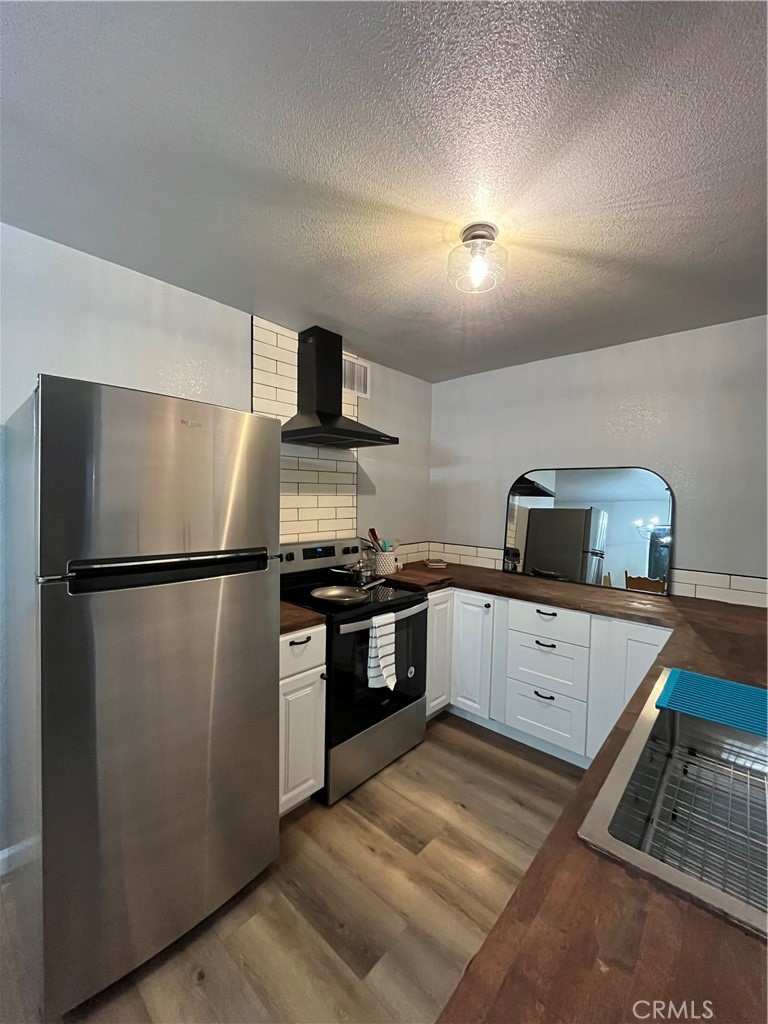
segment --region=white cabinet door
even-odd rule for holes
[[[631,697],[647,673],[671,634],[671,630],[649,625],[618,620],[593,617],[592,624],[589,683],[589,702],[586,755],[594,757]]]
[[[285,813],[321,788],[324,782],[325,679],[323,665],[280,681],[280,767],[279,776],[280,798],[280,814]]]
[[[445,590],[429,594],[429,601],[427,639],[427,671],[426,694],[427,701],[426,714],[430,716],[448,704],[451,696],[451,658],[453,603],[453,590]]]
[[[456,589],[454,596],[451,703],[485,718],[489,718],[493,618],[493,597]]]

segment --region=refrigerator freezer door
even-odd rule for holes
[[[593,551],[605,552],[608,518],[607,513],[600,509],[592,507],[589,522],[589,533],[587,549]]]
[[[65,583],[46,583],[41,588],[41,698],[46,1012],[57,1016],[130,971],[187,931],[262,871],[278,852],[278,574],[272,569],[193,581],[72,595]]]
[[[580,580],[582,553],[584,546],[586,510],[561,508],[530,509],[528,516],[528,526],[525,545],[524,572],[538,571],[555,574],[564,579],[575,581]]]
[[[278,546],[280,425],[278,421],[192,401],[63,378],[40,375],[40,533],[39,574],[45,577],[66,574],[69,561],[216,551],[264,546],[275,552]]]
[[[582,565],[580,578],[580,582],[590,584],[601,585],[603,581],[604,559],[603,555],[590,552],[585,552],[582,557]]]

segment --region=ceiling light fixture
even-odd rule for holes
[[[462,292],[479,293],[491,290],[506,276],[507,250],[495,241],[498,231],[494,225],[487,223],[474,223],[464,228],[461,233],[461,243],[450,252],[448,260],[448,280]]]

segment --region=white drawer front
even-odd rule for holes
[[[318,626],[307,630],[284,635],[280,637],[280,647],[279,674],[281,680],[293,675],[325,664],[326,657],[325,650],[325,626]]]
[[[510,601],[509,618],[509,628],[544,638],[553,639],[581,646],[588,647],[590,642],[590,616],[584,613],[531,602]]]
[[[535,687],[510,679],[507,684],[506,725],[530,734],[567,750],[583,755],[585,751],[587,707],[585,703],[539,687]]]
[[[589,648],[510,630],[507,665],[507,673],[509,677],[583,701],[587,699],[588,685]]]

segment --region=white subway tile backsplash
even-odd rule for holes
[[[460,564],[465,565],[469,565],[488,568],[495,568],[495,560],[492,558],[487,558],[472,556],[463,555],[459,556]]]
[[[281,507],[287,507],[306,508],[313,507],[317,508],[318,499],[316,495],[285,494],[280,497]]]
[[[477,548],[473,546],[469,546],[452,544],[444,544],[444,554],[463,555],[468,555],[475,556],[477,553]]]
[[[291,381],[295,383],[297,380],[296,366],[283,362],[278,362],[276,365],[276,373],[284,378],[284,381]],[[287,388],[291,386],[290,384],[284,382],[283,386]]]
[[[281,472],[281,479],[285,482],[307,483],[318,482],[318,475],[316,472],[296,470],[286,470]]]
[[[339,495],[332,491],[327,494],[323,495],[318,498],[318,505],[321,507],[348,507],[356,505],[356,500],[347,495]]]
[[[758,577],[732,576],[731,577],[731,589],[742,591],[750,591],[756,593],[768,593],[768,581],[764,578]]]
[[[277,346],[277,336],[276,329],[272,324],[268,327],[264,326],[260,326],[254,323],[252,326],[252,339],[254,343],[259,343],[273,346]]]
[[[252,387],[252,393],[254,401],[254,405],[258,404],[256,400],[266,399],[273,402],[278,400],[278,394],[276,388],[253,382]]]
[[[739,591],[728,589],[696,585],[696,597],[716,601],[722,601],[726,603],[748,605],[758,607],[768,607],[768,595],[741,590]]]
[[[319,471],[336,471],[336,460],[333,461],[321,458],[309,459],[303,458],[299,460],[299,469],[311,469]]]
[[[282,385],[284,379],[275,373],[262,370],[253,369],[253,384],[258,385],[267,386],[276,389]],[[261,402],[254,400],[254,410],[261,409]]]
[[[299,457],[318,458],[318,446],[281,443],[281,454],[288,457]]]
[[[356,533],[356,484],[356,451],[305,445],[282,445],[281,449],[281,540],[286,543],[304,540],[346,538]],[[295,415],[297,403],[297,333],[254,316],[252,320],[253,412],[278,418],[283,422]],[[346,394],[342,397],[344,414],[357,419],[357,397]]]
[[[260,370],[272,373],[276,373],[276,361],[273,359],[254,354],[252,362],[252,370]]]
[[[315,483],[305,483],[299,485],[299,493],[314,494],[320,496],[330,496],[336,494],[336,488],[334,485]]]
[[[675,596],[696,597],[696,588],[693,584],[679,583],[672,581],[670,587],[670,592]]]
[[[670,575],[671,581],[674,585],[674,582],[714,587],[728,588],[730,585],[730,576],[726,574],[715,573],[693,570],[679,569],[673,568]]]
[[[477,547],[477,553],[478,557],[494,560],[503,558],[503,553],[501,549],[494,549],[481,547]]]
[[[254,401],[254,412],[259,415],[269,416],[275,418],[288,418],[294,415],[295,411],[292,407],[280,402],[260,398]]]
[[[340,485],[354,485],[356,478],[355,473],[319,472],[319,482]]]

